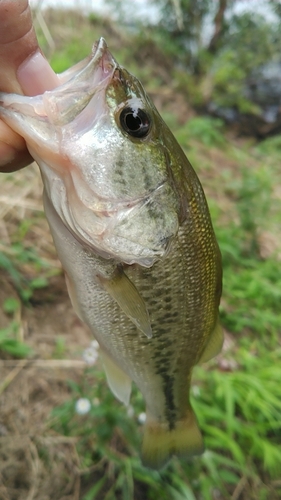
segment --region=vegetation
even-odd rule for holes
[[[71,371],[62,377],[60,370],[71,356],[68,346],[70,336],[55,317],[52,348],[42,347],[40,337],[46,317],[56,313],[55,304],[60,301],[63,278],[60,273],[46,225],[42,219],[38,176],[34,171],[3,175],[3,181],[15,193],[24,193],[29,182],[33,187],[20,206],[31,205],[24,212],[7,204],[1,219],[0,275],[1,291],[0,368],[4,374],[0,383],[0,496],[8,500],[15,498],[43,499],[120,500],[144,499],[183,500],[278,500],[281,494],[281,317],[280,306],[281,300],[280,247],[281,175],[279,164],[281,142],[279,137],[270,138],[259,144],[234,137],[218,119],[194,116],[182,124],[181,110],[174,112],[181,91],[184,74],[177,68],[166,100],[164,89],[172,62],[169,55],[165,56],[165,64],[161,62],[166,49],[152,44],[151,35],[120,33],[117,26],[93,17],[89,21],[75,14],[55,14],[51,12],[45,16],[56,50],[51,49],[38,25],[38,34],[41,44],[50,57],[56,70],[62,70],[86,55],[94,39],[103,34],[114,47],[116,58],[137,74],[156,97],[166,119],[199,175],[206,193],[223,258],[224,272],[224,289],[220,316],[226,333],[225,349],[216,359],[195,369],[192,388],[192,402],[205,438],[206,450],[202,456],[189,461],[174,459],[160,472],[151,471],[141,465],[139,457],[144,406],[140,393],[134,389],[130,407],[126,408],[114,399],[108,388],[99,363],[87,353],[88,364],[80,364],[81,355],[87,343],[80,330],[72,354],[77,361],[70,359]],[[17,400],[17,384],[12,382],[26,362],[38,368],[30,381],[30,403],[23,397]],[[33,313],[42,318],[33,337],[26,327],[25,320]],[[15,449],[15,429],[29,440],[27,446]],[[20,405],[23,413],[30,404],[30,427],[26,428],[25,419],[18,416]],[[40,375],[45,360],[53,371]],[[150,56],[145,67],[139,63],[149,49]],[[77,405],[82,398],[91,403],[79,409]],[[83,30],[83,48],[75,36]],[[36,364],[38,356],[42,358],[42,365]],[[38,407],[39,393],[44,395]],[[12,467],[10,457],[16,457]],[[50,306],[45,317],[43,310]],[[14,361],[18,356],[26,359]]]
[[[212,110],[231,109],[244,114],[250,113],[258,116],[262,113],[259,103],[255,102],[248,85],[260,78],[260,69],[269,62],[280,63],[280,24],[281,18],[280,5],[274,0],[261,0],[255,9],[248,5],[249,12],[245,3],[242,9],[240,0],[220,0],[215,2],[211,0],[153,0],[153,4],[158,8],[159,21],[156,25],[153,20],[141,25],[127,14],[129,1],[106,0],[115,12],[119,13],[119,22],[126,22],[130,28],[135,23],[137,30],[142,30],[145,37],[153,41],[163,48],[165,54],[173,58],[175,69],[185,69],[184,78],[187,96],[200,110],[211,104]]]

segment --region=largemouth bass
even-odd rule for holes
[[[218,318],[218,311],[221,292],[221,259],[202,187],[194,171],[173,135],[162,119],[138,80],[117,63],[102,37],[93,47],[91,56],[61,75],[62,85],[37,97],[29,97],[0,93],[0,117],[25,139],[31,154],[40,167],[44,188],[44,207],[58,254],[65,272],[70,297],[77,314],[90,328],[98,342],[109,386],[118,399],[128,405],[132,379],[145,397],[147,415],[142,446],[142,462],[153,469],[163,466],[172,455],[189,456],[203,452],[203,440],[189,401],[190,380],[193,366],[214,357],[221,349],[223,338]]]

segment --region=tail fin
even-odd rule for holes
[[[168,424],[159,422],[151,416],[147,414],[147,421],[145,425],[142,449],[142,459],[143,465],[153,469],[160,469],[166,464],[173,455],[186,458],[203,453],[204,447],[202,436],[197,423],[196,416],[191,408],[184,419],[178,421],[173,429],[170,431]]]

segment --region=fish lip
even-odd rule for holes
[[[117,62],[109,51],[108,46],[104,38],[100,36],[100,39],[96,41],[93,45],[92,50],[92,55],[93,61],[97,63],[98,65],[100,62],[103,70],[106,73],[113,70],[111,69],[114,68],[118,66]]]
[[[100,55],[98,54],[102,54],[108,47],[106,42],[104,38],[102,37],[99,38],[99,39],[95,41],[92,47],[92,56],[95,57]]]
[[[99,65],[102,68],[105,75],[105,77],[119,66],[117,62],[109,50],[106,41],[103,37],[101,37],[93,44],[91,54],[89,58],[85,59],[85,63],[78,72],[70,76],[62,81],[61,85],[57,86],[54,90],[45,92],[46,95],[56,94],[57,92],[62,91],[69,87],[70,82],[72,83],[73,79],[81,78],[91,67],[93,72]]]

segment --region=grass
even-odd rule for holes
[[[217,236],[223,256],[224,278],[224,290],[221,308],[221,319],[226,332],[226,346],[217,359],[195,369],[192,388],[192,402],[205,438],[206,450],[202,456],[189,461],[172,460],[163,471],[157,472],[144,468],[139,460],[142,426],[138,417],[144,410],[143,399],[135,388],[129,410],[117,402],[109,391],[99,364],[84,369],[78,377],[68,377],[68,382],[63,390],[64,397],[52,403],[53,408],[49,413],[43,437],[61,439],[72,446],[61,453],[59,461],[68,460],[65,455],[71,451],[80,483],[79,496],[73,497],[83,500],[123,500],[160,498],[164,500],[277,500],[281,494],[281,350],[280,346],[281,330],[280,218],[281,204],[279,159],[281,146],[280,138],[274,136],[260,144],[229,138],[220,121],[205,117],[197,117],[180,127],[176,116],[167,114],[176,136],[197,170],[207,195]],[[1,356],[10,359],[19,356],[31,356],[18,332],[20,327],[19,308],[33,307],[32,298],[43,287],[50,291],[52,276],[58,272],[52,251],[36,239],[41,221],[40,209],[20,216],[11,211],[3,216],[5,227],[3,234],[9,233],[0,250],[0,266],[11,285],[7,290],[2,303],[6,326],[0,329]],[[61,29],[62,19],[56,24],[49,24],[50,31],[59,48],[53,55],[53,64],[57,71],[77,60],[79,53],[75,37],[66,42],[74,17],[69,17]],[[58,334],[51,355],[53,359],[65,358],[67,354],[67,340]],[[80,28],[85,25],[82,55],[86,55],[96,34],[91,33],[92,26],[79,18]],[[48,468],[53,455],[41,439],[38,459]],[[80,397],[90,400],[90,411],[83,415],[77,414],[76,404]],[[124,48],[120,37],[118,50],[128,59],[128,51]],[[104,28],[95,23],[96,32]],[[45,43],[43,35],[39,33],[41,41]],[[67,469],[60,474],[69,474]],[[8,176],[6,182],[12,182]]]

